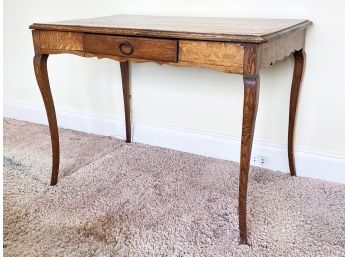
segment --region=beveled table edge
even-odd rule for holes
[[[145,29],[123,28],[102,27],[94,26],[70,25],[43,23],[34,23],[28,27],[29,29],[58,31],[90,33],[115,35],[132,36],[174,39],[200,40],[207,41],[249,43],[265,43],[284,34],[298,29],[305,28],[313,23],[307,19],[302,22],[297,24],[275,32],[261,36],[215,33],[200,33],[187,31],[173,31],[157,30]]]

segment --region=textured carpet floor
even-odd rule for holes
[[[4,250],[5,256],[199,256],[321,256],[325,257],[344,256],[344,185],[306,178],[293,178],[286,174],[255,168],[251,168],[249,192],[248,217],[250,246],[239,245],[237,205],[238,187],[238,163],[204,157],[136,143],[129,144],[110,138],[60,129],[61,147],[61,171],[58,186],[49,187],[51,161],[49,132],[46,126],[5,119],[4,124]]]

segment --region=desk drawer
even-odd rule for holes
[[[171,62],[177,62],[177,52],[178,42],[175,40],[170,40],[150,38],[130,37],[116,36],[104,35],[88,34],[83,35],[83,44],[84,52],[95,53],[107,55],[114,55],[118,56],[151,60]]]

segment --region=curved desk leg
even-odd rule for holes
[[[259,85],[259,75],[249,76],[251,77],[245,76],[243,77],[244,83],[244,97],[243,112],[242,135],[241,143],[240,166],[239,196],[239,220],[240,240],[241,244],[247,244],[247,226],[246,222],[247,204],[247,198],[248,178],[252,146],[254,130],[255,123],[258,105]]]
[[[57,123],[55,110],[54,103],[52,98],[47,70],[47,64],[48,54],[36,54],[33,61],[37,82],[43,99],[48,119],[51,138],[52,150],[52,166],[51,185],[55,185],[57,184],[59,169],[59,139]]]
[[[295,166],[293,146],[294,132],[296,113],[299,94],[300,86],[302,78],[305,57],[303,49],[300,50],[293,53],[295,63],[294,64],[294,69],[292,83],[290,99],[289,119],[288,134],[288,156],[290,172],[291,176],[296,176],[296,171]]]
[[[131,127],[130,108],[130,101],[129,78],[129,62],[127,61],[125,62],[120,62],[121,75],[122,79],[123,94],[124,104],[125,117],[126,133],[126,142],[129,143],[131,142]]]

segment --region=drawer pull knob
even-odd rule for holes
[[[133,52],[133,46],[132,48],[131,44],[127,43],[120,43],[119,46],[120,52],[125,55],[131,55]]]

